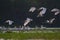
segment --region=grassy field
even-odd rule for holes
[[[9,32],[4,33],[0,33],[0,38],[7,39],[20,39],[18,40],[22,39],[20,40],[27,39],[46,39],[50,40],[53,39],[60,40],[60,32],[44,32],[42,31],[43,32],[32,31],[28,32],[30,31],[26,32],[21,32],[17,33],[15,32],[7,33]]]

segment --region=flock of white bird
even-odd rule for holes
[[[36,10],[40,11],[36,17],[43,17],[47,10],[47,8],[44,7],[42,7],[38,9],[36,7],[32,7],[29,9],[29,12],[32,12],[33,13]],[[58,15],[60,13],[60,10],[56,8],[52,9],[51,12],[54,12],[54,15]],[[34,20],[33,19],[28,18],[25,20],[24,24],[23,24],[25,27],[27,24]],[[54,20],[55,20],[55,18],[49,19],[49,20],[46,20],[46,23],[53,23]],[[9,25],[12,25],[15,22],[11,20],[7,20],[6,23],[9,23]],[[41,11],[40,10],[41,10]]]

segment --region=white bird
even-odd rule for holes
[[[58,15],[60,12],[60,10],[56,8],[55,8],[51,10],[51,12],[55,12],[54,16],[55,15]]]
[[[40,11],[38,15],[36,16],[39,17],[41,16],[42,18],[44,13],[45,14],[47,9],[44,7],[42,7],[37,10],[43,10],[41,11]]]
[[[6,23],[9,23],[7,24],[12,25],[13,23],[13,21],[9,20],[7,20]]]
[[[52,24],[50,23],[54,23],[52,22],[56,19],[54,18],[52,19],[46,21],[46,22]]]
[[[29,12],[33,12],[37,9],[35,7],[31,7],[29,10]]]
[[[32,21],[32,19],[28,18],[27,18],[24,23],[24,25],[25,27],[28,23]]]

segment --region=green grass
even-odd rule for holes
[[[0,38],[9,39],[59,39],[60,40],[60,32],[48,33],[41,32],[39,33],[40,32],[32,33],[26,33],[22,32],[18,33],[13,32],[11,33],[0,33]]]

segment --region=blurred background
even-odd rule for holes
[[[19,25],[23,25],[25,20],[26,20],[27,17],[33,19],[33,21],[28,24],[28,26],[33,27],[38,26],[39,28],[42,24],[43,25],[46,27],[60,27],[60,14],[56,16],[52,15],[51,14],[50,10],[53,10],[51,9],[56,8],[60,10],[60,0],[0,0],[0,26],[3,25],[7,24],[4,22],[7,20],[13,20],[14,22],[13,26],[14,25],[19,26]],[[47,8],[46,15],[45,13],[44,17],[39,17],[37,18],[36,16],[38,12],[36,9],[35,13],[34,11],[33,14],[29,12],[28,12],[31,7],[36,7],[38,10],[38,8],[43,7]],[[52,18],[55,17],[57,19],[51,24],[50,24],[43,22],[47,19]]]

